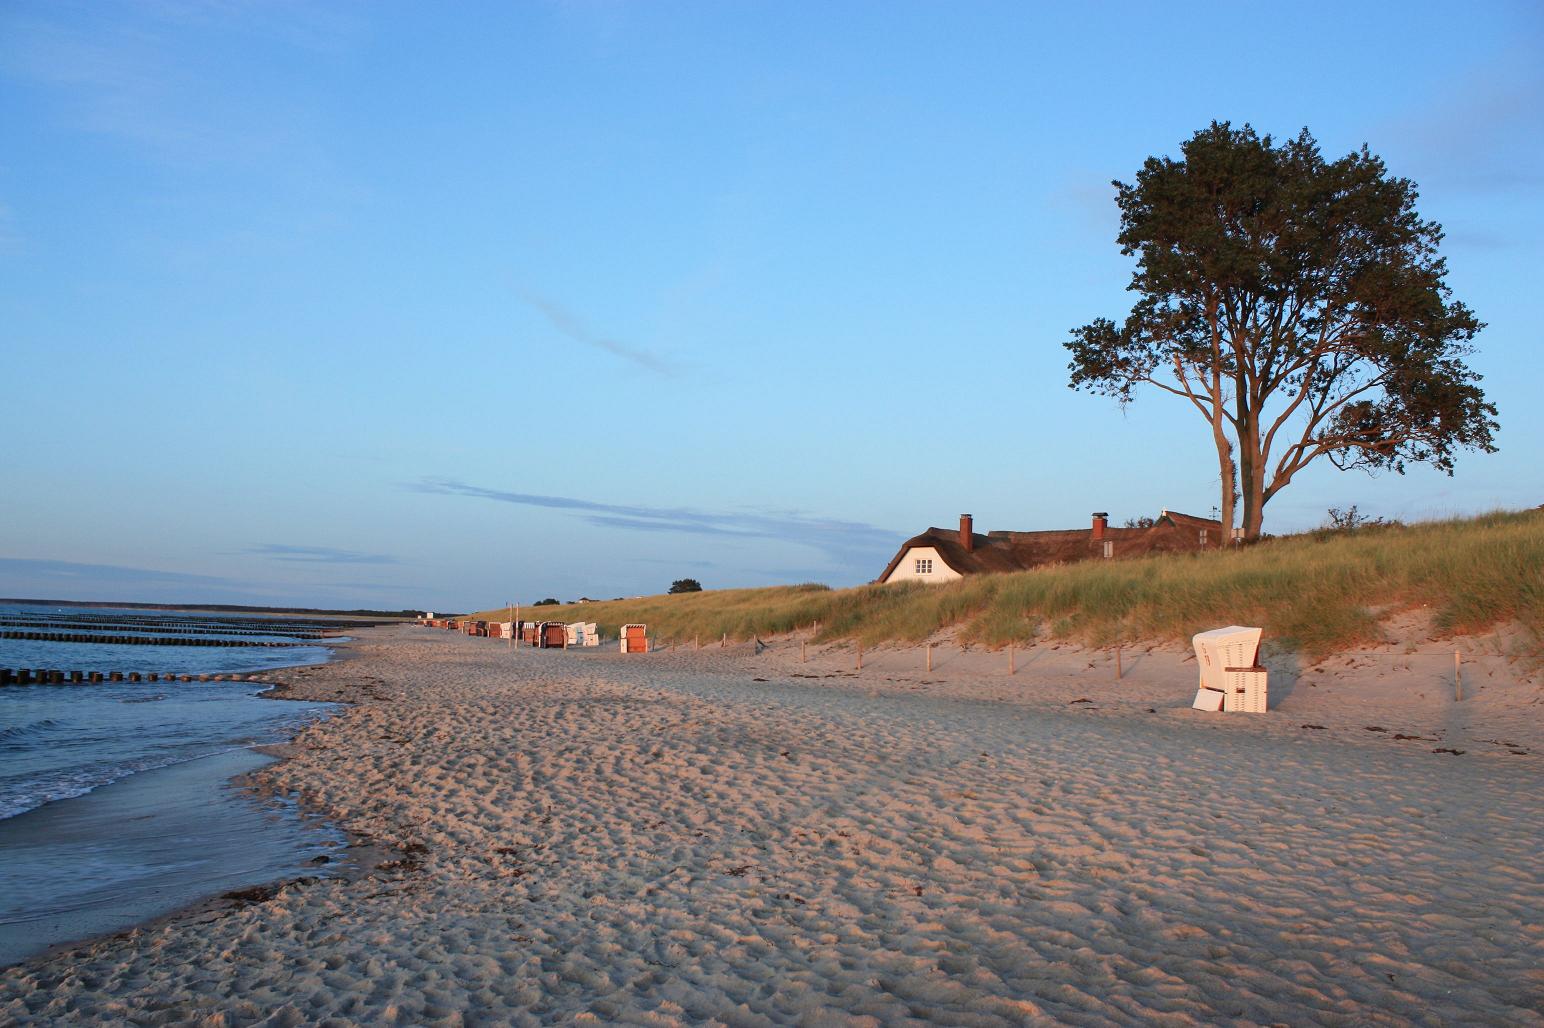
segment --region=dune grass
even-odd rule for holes
[[[522,610],[522,617],[595,622],[613,636],[622,623],[645,622],[655,637],[743,640],[812,628],[818,641],[918,642],[952,628],[963,642],[995,647],[1053,637],[1101,646],[1119,642],[1185,640],[1198,631],[1233,623],[1263,626],[1275,643],[1318,657],[1381,637],[1380,620],[1396,612],[1427,607],[1439,632],[1461,634],[1514,622],[1544,644],[1544,511],[1531,511],[1282,538],[1232,552],[1060,565],[1013,574],[979,576],[944,585],[901,584],[834,590],[818,585],[717,591]],[[494,609],[476,616],[498,619],[504,612]]]

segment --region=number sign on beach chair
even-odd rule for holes
[[[1199,689],[1192,706],[1197,709],[1223,711],[1265,712],[1267,708],[1267,671],[1258,664],[1258,651],[1263,629],[1238,626],[1229,627],[1196,634],[1193,640],[1199,671]]]

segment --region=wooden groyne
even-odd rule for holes
[[[6,629],[0,631],[0,638],[40,641],[98,644],[179,646],[249,647],[280,648],[312,645],[306,642],[194,637],[118,635]]]
[[[276,636],[303,639],[319,639],[335,637],[342,634],[341,630],[321,630],[313,628],[299,628],[276,625],[272,626],[227,625],[194,623],[179,621],[162,622],[128,619],[85,619],[70,617],[52,617],[23,614],[2,614],[0,618],[0,627],[97,631],[113,628],[136,632],[156,632],[164,634],[209,634],[239,636]]]
[[[130,683],[179,682],[259,682],[264,679],[258,674],[205,674],[151,673],[110,671],[112,672],[48,669],[18,669],[0,668],[0,687],[39,685],[81,685],[126,682]]]

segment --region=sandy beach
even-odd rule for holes
[[[1003,654],[940,647],[928,674],[915,647],[866,653],[862,673],[845,647],[800,655],[797,640],[650,654],[509,650],[495,641],[398,626],[361,632],[347,661],[274,675],[291,695],[355,703],[350,711],[307,728],[253,783],[296,799],[388,856],[363,874],[292,883],[253,901],[220,903],[0,972],[0,1021],[15,1023],[389,1024],[610,1023],[1544,1024],[1544,688],[1518,661],[1492,654],[1466,665],[1468,699],[1453,701],[1450,658],[1389,648],[1312,667],[1275,666],[1269,715],[1216,715],[1190,711],[1195,668],[1176,647],[1126,651],[1118,683],[1108,653],[1047,645],[1020,652],[1011,678]]]

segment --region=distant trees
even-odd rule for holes
[[[555,598],[548,597],[538,601],[533,605],[538,607],[543,606],[547,606],[560,605],[560,601]]]
[[[1389,177],[1384,163],[1365,148],[1328,163],[1308,130],[1279,144],[1253,130],[1215,122],[1181,145],[1181,159],[1149,157],[1131,184],[1116,182],[1122,252],[1138,261],[1129,286],[1138,298],[1121,325],[1103,317],[1072,331],[1069,385],[1130,403],[1139,387],[1149,386],[1184,399],[1208,422],[1218,455],[1222,522],[1231,531],[1239,502],[1244,538],[1260,538],[1264,506],[1307,465],[1322,456],[1341,469],[1404,471],[1408,462],[1423,462],[1451,473],[1458,448],[1494,452],[1497,408],[1486,400],[1465,360],[1482,325],[1464,304],[1451,299],[1438,249],[1443,230],[1415,212],[1416,187],[1409,179]]]
[[[1329,531],[1338,532],[1353,532],[1363,528],[1392,527],[1399,527],[1403,524],[1396,519],[1386,519],[1380,516],[1367,515],[1360,512],[1357,505],[1354,504],[1345,509],[1333,507],[1328,509],[1326,522],[1324,528]]]
[[[1135,517],[1126,520],[1124,527],[1130,529],[1144,529],[1153,527],[1157,524],[1157,519],[1146,515]]]
[[[676,594],[702,591],[702,586],[696,579],[690,578],[686,578],[673,581],[668,591],[670,594]]]

